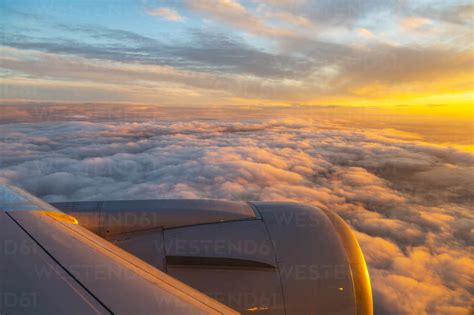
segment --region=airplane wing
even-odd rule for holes
[[[18,188],[0,184],[0,314],[237,314],[239,313],[170,276],[78,224],[77,218],[64,213]]]
[[[302,314],[373,315],[373,309],[371,285],[367,267],[360,246],[347,224],[333,212],[295,203],[277,202],[233,202],[218,200],[132,200],[65,202],[49,204],[16,187],[0,185],[0,314],[157,314],[238,314],[293,315]]]

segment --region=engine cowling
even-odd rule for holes
[[[244,314],[260,313],[267,314],[373,314],[372,299],[369,276],[362,252],[353,234],[346,223],[335,213],[296,203],[274,203],[260,202],[244,203],[207,200],[146,200],[142,201],[116,201],[94,202],[53,203],[55,207],[77,218],[80,224],[165,272]]]

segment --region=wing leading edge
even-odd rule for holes
[[[153,314],[238,314],[237,312],[168,275],[77,224],[75,218],[65,214],[46,203],[15,187],[0,185],[0,237],[1,243],[0,258],[0,314],[30,313],[35,314]]]

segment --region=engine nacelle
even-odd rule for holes
[[[55,203],[51,205],[77,218],[80,224],[163,271],[244,314],[260,313],[267,314],[373,314],[371,287],[367,269],[362,252],[352,232],[339,216],[332,212],[294,203],[272,203],[260,202],[244,203],[207,200],[147,200],[143,201],[115,201],[93,202]]]

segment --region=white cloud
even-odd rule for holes
[[[169,198],[218,198],[241,200],[297,201],[336,211],[354,227],[366,257],[373,283],[376,312],[386,314],[412,314],[453,313],[468,314],[474,282],[472,240],[473,217],[471,199],[474,189],[471,173],[474,158],[472,154],[420,142],[416,136],[390,130],[363,130],[338,127],[331,122],[302,120],[248,120],[244,118],[231,120],[145,120],[125,116],[122,122],[39,122],[0,125],[0,179],[21,186],[50,201],[79,200]]]

